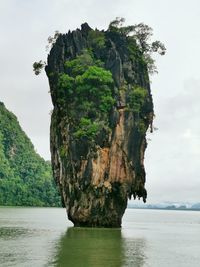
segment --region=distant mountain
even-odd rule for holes
[[[191,208],[194,209],[199,209],[200,211],[200,203],[196,203],[192,205]]]
[[[147,204],[139,203],[129,202],[128,206],[129,208],[144,209],[159,209],[176,210],[200,210],[200,203],[192,203],[194,204],[189,203],[185,203],[179,202],[180,203],[174,202],[165,202],[153,204]]]
[[[55,184],[52,175],[50,163],[41,158],[35,151],[32,143],[20,126],[18,121],[15,115],[6,109],[6,108],[2,102],[0,102],[0,205],[41,206],[60,206],[60,198]]]

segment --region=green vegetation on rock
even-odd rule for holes
[[[3,103],[0,103],[0,205],[36,206],[60,206],[60,198],[54,181],[52,176],[51,165],[43,159],[36,153],[30,140],[23,131],[20,126],[15,115],[6,109]]]
[[[144,104],[146,99],[147,99],[147,92],[144,88],[137,86],[136,87],[132,87],[129,93],[129,98],[128,105],[129,109],[135,113],[139,114],[140,113],[142,108]]]
[[[109,23],[108,31],[117,33],[121,35],[126,37],[128,42],[128,49],[130,54],[130,58],[135,58],[136,54],[138,59],[138,53],[137,48],[139,48],[140,52],[140,61],[147,65],[148,70],[149,74],[152,74],[157,72],[157,67],[156,69],[155,61],[152,56],[153,53],[157,53],[161,55],[165,55],[166,49],[163,43],[157,40],[152,42],[151,39],[153,32],[152,28],[147,25],[143,23],[141,23],[133,25],[124,26],[125,19],[123,18],[117,17],[115,20],[111,21],[110,25]]]
[[[74,132],[73,134],[74,138],[79,138],[83,137],[92,141],[97,135],[100,129],[103,127],[102,120],[106,121],[105,126],[108,125],[107,117],[115,102],[113,95],[113,80],[111,72],[105,69],[101,61],[95,59],[91,51],[84,50],[82,54],[71,60],[65,61],[65,73],[60,73],[58,77],[58,88],[60,93],[58,102],[65,103],[71,121],[74,127]]]
[[[96,135],[98,132],[100,127],[99,126],[97,122],[92,122],[91,119],[86,118],[82,117],[84,118],[81,118],[79,124],[75,133],[74,134],[75,137],[78,138],[85,137],[89,139],[93,139]]]
[[[92,47],[94,47],[94,49],[100,49],[105,48],[105,36],[104,32],[100,31],[96,29],[97,30],[92,30],[90,31],[88,36],[89,42],[90,42]]]
[[[145,202],[147,197],[145,182],[144,154],[146,147],[146,132],[149,126],[152,130],[153,112],[153,104],[148,73],[155,70],[152,53],[157,52],[164,55],[165,49],[159,41],[152,42],[150,38],[152,34],[152,29],[144,24],[129,26],[123,26],[124,19],[118,18],[110,24],[108,30],[94,30],[86,23],[82,24],[80,29],[70,31],[66,34],[60,34],[53,45],[49,54],[45,70],[49,80],[50,91],[54,108],[51,117],[51,146],[53,173],[62,194],[62,198],[67,210],[68,218],[77,226],[120,227],[122,216],[126,208],[128,199],[139,197]]]

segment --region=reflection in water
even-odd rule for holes
[[[128,210],[125,215],[122,229],[105,229],[69,228],[66,233],[66,227],[70,227],[70,223],[65,221],[66,216],[64,209],[34,208],[18,208],[0,208],[0,267],[99,267],[162,267],[170,266],[177,267],[199,267],[200,258],[199,249],[200,237],[199,232],[200,212],[177,211],[141,210]]]
[[[142,267],[144,263],[144,240],[140,239],[136,239],[122,238],[121,229],[112,229],[90,228],[68,228],[66,233],[60,240],[59,246],[56,258],[55,266],[62,267],[95,267],[105,266],[112,267],[121,267],[125,266],[138,267]]]

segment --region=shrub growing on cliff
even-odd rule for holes
[[[93,55],[92,51],[88,50],[83,50],[82,54],[71,60],[67,60],[65,63],[65,70],[70,76],[75,77],[78,75],[81,75],[91,66],[103,67],[103,62],[99,61],[101,60],[96,60]]]
[[[147,128],[143,120],[139,120],[139,122],[137,124],[138,130],[141,134],[145,134],[147,129]]]
[[[65,101],[66,105],[66,110],[74,126],[74,132],[73,136],[77,139],[84,137],[91,141],[95,138],[100,129],[99,122],[107,117],[115,102],[113,95],[113,84],[114,84],[111,72],[103,68],[101,60],[96,60],[92,52],[85,49],[82,54],[71,60],[65,61],[65,73],[58,74],[58,87],[59,97],[62,102]]]
[[[143,55],[143,59],[147,66],[150,74],[158,71],[155,65],[155,61],[152,57],[152,53],[156,52],[161,55],[164,55],[166,51],[164,44],[159,41],[155,41],[151,42],[151,38],[153,34],[152,28],[147,25],[143,23],[136,24],[132,25],[124,26],[125,19],[120,17],[116,17],[116,19],[110,22],[108,29],[109,32],[113,32],[118,33],[126,37],[131,47],[132,40],[137,45]],[[90,30],[88,34],[88,40],[91,45],[91,50],[96,50],[101,49],[106,47],[105,37],[105,33],[96,29],[94,30]],[[65,63],[67,68],[73,67],[73,64],[76,64],[77,68],[77,73],[82,70],[82,68],[93,61],[88,55],[88,50],[86,54],[83,53],[80,58],[78,56],[75,60],[75,62],[71,62],[72,66],[68,65],[69,62]],[[46,47],[46,51],[53,47],[57,40],[60,35],[59,31],[55,31],[54,35],[48,37],[48,44]],[[33,69],[36,75],[40,74],[41,71],[47,63],[41,60],[33,64]],[[85,59],[85,65],[80,64],[81,69],[79,70],[76,63],[80,60],[81,64]],[[131,58],[136,52],[129,48],[130,56]]]
[[[142,106],[144,105],[147,95],[147,91],[143,88],[138,86],[136,87],[132,87],[129,93],[129,102],[128,106],[130,110],[137,114],[141,112]]]
[[[84,117],[82,118],[81,118],[78,126],[75,132],[74,133],[74,137],[79,138],[85,137],[91,140],[95,137],[99,130],[99,124],[96,122],[92,122],[91,119],[89,119]]]
[[[108,29],[109,31],[122,32],[123,28],[126,28],[124,27],[123,26],[123,25],[125,21],[125,19],[121,17],[116,17],[116,19],[110,22]]]
[[[74,85],[74,78],[69,76],[68,74],[62,73],[60,74],[59,75],[58,82],[59,94],[60,94],[59,98],[64,98],[59,100],[63,100],[65,99],[68,104],[71,101],[73,93]]]
[[[97,86],[112,85],[113,81],[112,75],[111,72],[104,69],[100,67],[96,66],[89,66],[87,70],[81,75],[76,77],[76,80],[77,84],[81,86],[81,85],[90,84],[91,86],[91,92],[87,92],[90,93],[92,93],[94,89],[95,90],[95,94],[96,92],[99,96],[101,94],[103,90],[100,88],[101,89],[96,88]]]
[[[60,74],[58,80],[58,88],[65,91],[65,93],[68,97],[73,95],[75,97],[71,101],[76,103],[76,108],[77,108],[85,106],[89,113],[89,109],[96,108],[98,111],[98,107],[100,107],[101,111],[109,112],[114,102],[114,99],[112,95],[113,80],[111,72],[107,70],[100,66],[101,62],[94,59],[88,52],[84,51],[81,55],[72,60],[67,61],[65,64],[66,69],[66,73]]]
[[[46,64],[46,62],[41,60],[38,62],[34,62],[33,65],[33,70],[35,74],[35,75],[39,75]]]
[[[69,76],[68,74],[63,73],[59,75],[59,79],[58,86],[63,89],[70,90],[74,89],[73,88],[74,78]]]
[[[84,105],[85,101],[86,103],[90,102],[91,104],[91,108],[95,109],[97,114],[98,114],[98,110],[102,113],[108,113],[111,109],[113,105],[114,101],[114,99],[112,95],[112,91],[113,81],[112,74],[108,71],[100,67],[94,66],[90,66],[87,71],[86,71],[81,75],[77,76],[75,82],[76,92],[79,98]],[[90,110],[88,110],[88,115],[90,112]]]
[[[48,41],[48,45],[46,47],[46,51],[47,51],[51,48],[52,48],[60,34],[59,31],[55,31],[54,35],[53,36],[49,36],[47,40]]]
[[[100,49],[105,48],[105,34],[103,32],[96,29],[97,30],[91,30],[88,35],[88,39],[92,46],[96,49]]]
[[[90,51],[86,50],[84,50],[82,54],[78,56],[74,59],[66,61],[65,64],[66,71],[70,76],[75,77],[84,73],[88,68],[90,66],[94,65],[94,59],[93,59],[91,54]]]
[[[155,41],[151,42],[151,38],[153,34],[153,32],[152,28],[147,25],[143,23],[127,26],[123,26],[126,19],[117,17],[117,18],[110,23],[108,29],[108,31],[113,32],[117,32],[126,37],[130,46],[129,48],[130,56],[135,56],[135,49],[131,49],[133,44],[138,46],[143,56],[144,62],[146,63],[149,73],[152,74],[157,71],[154,60],[152,57],[152,53],[156,52],[161,55],[165,55],[166,49],[164,45],[164,44],[159,41]],[[132,54],[133,51],[133,55]]]

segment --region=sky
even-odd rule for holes
[[[127,25],[143,22],[154,28],[154,38],[163,42],[167,49],[167,54],[162,57],[156,57],[159,74],[151,76],[151,86],[156,117],[153,124],[159,129],[148,136],[148,147],[145,154],[146,180],[146,186],[148,193],[148,203],[155,203],[164,201],[185,202],[200,202],[200,70],[199,66],[200,58],[200,0],[170,0],[166,1],[152,0],[76,0],[0,0],[0,99],[18,118],[20,124],[32,141],[37,152],[46,159],[50,159],[49,144],[49,135],[50,113],[52,107],[47,78],[44,72],[36,78],[32,70],[32,63],[41,59],[46,61],[47,53],[45,49],[48,36],[53,35],[56,29],[62,33],[78,28],[82,23],[87,22],[92,28],[106,29],[110,21],[118,17],[125,17]]]

